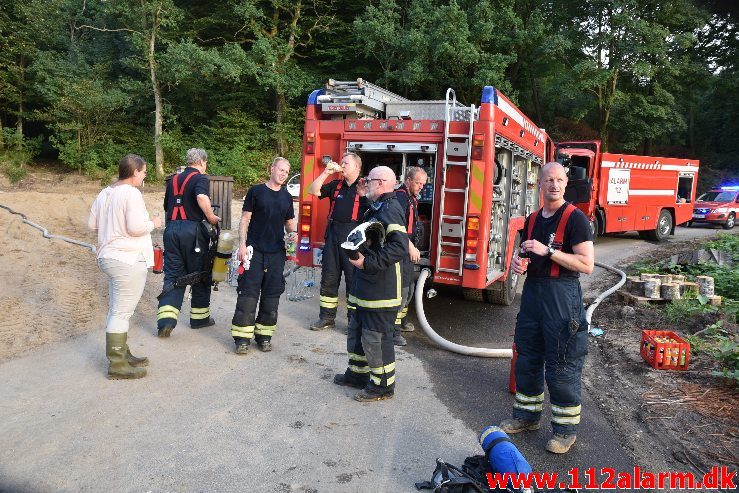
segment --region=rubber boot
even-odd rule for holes
[[[396,346],[400,346],[400,347],[408,345],[406,340],[401,334],[401,333],[400,329],[396,327],[393,334],[393,344]]]
[[[568,452],[576,440],[576,435],[561,435],[555,433],[552,437],[547,443],[545,447],[546,450],[552,453],[559,454],[563,454]]]
[[[109,360],[108,379],[132,379],[141,378],[145,376],[147,372],[145,368],[131,366],[127,358],[127,333],[106,333],[106,354]]]
[[[147,357],[136,357],[130,352],[130,348],[126,344],[126,356],[128,361],[131,366],[138,367],[144,367],[149,365],[149,361]]]

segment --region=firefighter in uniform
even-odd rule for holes
[[[394,344],[398,346],[405,346],[407,342],[400,331],[411,332],[415,329],[413,324],[407,320],[408,309],[414,293],[414,264],[417,264],[420,258],[420,252],[416,245],[420,242],[420,230],[418,208],[418,196],[427,181],[427,172],[421,167],[409,167],[406,171],[406,178],[404,184],[396,190],[396,198],[404,208],[407,230],[409,237],[409,257],[405,265],[404,279],[408,282],[405,288],[407,291],[404,295],[405,302],[398,315],[393,338]]]
[[[348,259],[356,268],[352,280],[349,299],[356,307],[356,312],[350,321],[347,340],[348,366],[345,373],[335,375],[334,384],[362,389],[355,396],[355,401],[366,402],[393,398],[395,383],[395,352],[392,338],[396,318],[403,301],[403,263],[408,255],[408,238],[404,221],[404,210],[395,197],[394,186],[396,181],[394,172],[385,165],[371,169],[368,179],[368,198],[372,201],[364,221],[378,221],[385,230],[384,242],[373,237],[368,249],[355,260]]]
[[[538,186],[544,199],[543,207],[529,216],[524,225],[525,240],[521,243],[520,254],[530,259],[527,271],[525,260],[515,256],[512,265],[513,271],[519,275],[528,272],[524,286],[514,336],[518,356],[515,366],[516,390],[512,419],[504,420],[499,427],[508,434],[539,429],[544,397],[545,379],[551,399],[553,436],[546,444],[546,450],[555,453],[566,453],[574,443],[581,413],[581,375],[587,348],[587,325],[579,280],[579,273],[591,274],[594,266],[593,238],[588,219],[584,213],[563,199],[568,177],[561,163],[551,162],[542,167]]]
[[[250,188],[245,198],[240,225],[240,239],[238,259],[250,266],[238,277],[237,300],[231,328],[237,354],[247,354],[251,339],[255,338],[260,349],[264,352],[272,351],[271,340],[276,330],[279,300],[285,289],[285,281],[283,274],[286,258],[285,241],[294,243],[297,237],[295,230],[294,213],[292,196],[283,186],[289,175],[291,163],[283,157],[276,157],[270,168],[270,179],[265,183]],[[258,303],[259,308],[255,318]]]
[[[346,240],[347,235],[357,226],[367,209],[366,190],[359,179],[362,165],[361,158],[355,153],[348,152],[343,155],[340,166],[336,163],[330,161],[324,170],[308,188],[307,192],[320,198],[329,198],[330,204],[322,259],[319,320],[310,325],[311,330],[322,330],[334,327],[338,304],[338,291],[343,271],[347,296],[347,299],[352,280],[353,267],[339,245]],[[324,184],[327,178],[336,171],[341,171],[344,177]],[[355,306],[348,302],[346,308],[350,320]]]
[[[207,233],[201,222],[205,220],[215,226],[221,219],[213,213],[209,195],[209,181],[205,173],[207,165],[207,153],[201,149],[192,148],[187,151],[186,159],[187,165],[184,171],[173,176],[166,187],[164,202],[167,224],[163,235],[164,247],[164,273],[163,290],[159,297],[157,319],[158,337],[169,337],[177,322],[178,315],[184,298],[185,286],[175,288],[175,282],[183,276],[203,271],[204,265],[208,252],[208,242]],[[216,323],[210,315],[210,304],[211,286],[209,282],[197,282],[192,285],[192,295],[190,315],[190,326],[194,329],[211,326]]]

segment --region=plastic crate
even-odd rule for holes
[[[644,330],[642,332],[640,351],[643,358],[652,368],[663,370],[687,370],[690,358],[690,344],[672,331]]]

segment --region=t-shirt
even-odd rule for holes
[[[284,187],[277,191],[271,189],[265,183],[250,188],[245,198],[242,211],[253,212],[248,228],[247,237],[247,244],[264,253],[275,253],[285,249],[284,238],[285,233],[284,226],[285,221],[294,218],[293,201],[291,195]]]
[[[209,181],[208,177],[192,167],[187,166],[183,172],[178,175],[173,175],[167,184],[165,192],[164,205],[167,221],[172,220],[172,216],[175,205],[173,185],[175,176],[177,176],[178,187],[182,192],[182,186],[189,174],[194,173],[196,174],[190,178],[185,187],[181,205],[183,206],[187,220],[200,222],[205,219],[205,215],[201,209],[197,202],[197,195],[205,195],[209,197]],[[182,216],[179,212],[176,220],[181,220]]]
[[[358,202],[357,220],[353,218],[353,214],[357,193],[357,185],[359,181],[358,178],[351,186],[347,184],[346,180],[334,180],[322,186],[320,190],[322,199],[327,198],[334,203],[333,208],[332,219],[337,222],[346,223],[360,221],[364,214],[368,208],[368,203],[366,197],[359,197]],[[337,187],[341,186],[337,194]]]
[[[560,249],[557,245],[552,245],[565,253],[573,253],[572,246],[587,241],[594,241],[588,218],[579,209],[575,209],[570,216],[564,232],[563,243]],[[545,245],[550,245],[550,240],[556,232],[558,224],[567,204],[565,202],[554,215],[548,218],[544,218],[540,210],[537,216],[532,233],[532,237]],[[531,259],[528,267],[527,276],[532,277],[549,277],[552,261],[549,257],[531,254]],[[578,278],[580,273],[568,269],[561,265],[559,265],[559,278]],[[528,229],[529,215],[524,226],[524,240]]]

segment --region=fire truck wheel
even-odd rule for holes
[[[730,230],[731,228],[732,230],[735,225],[735,215],[732,211],[729,215],[726,222],[722,225],[724,229]]]
[[[479,302],[484,302],[483,289],[463,288],[463,296],[465,300]]]
[[[647,238],[656,241],[661,241],[667,238],[672,230],[672,225],[673,221],[672,216],[668,210],[662,210],[659,215],[656,227],[654,230],[644,232]]]
[[[590,225],[593,238],[594,243],[595,242],[598,236],[599,231],[600,227],[599,223],[599,219],[597,217],[590,221]]]

